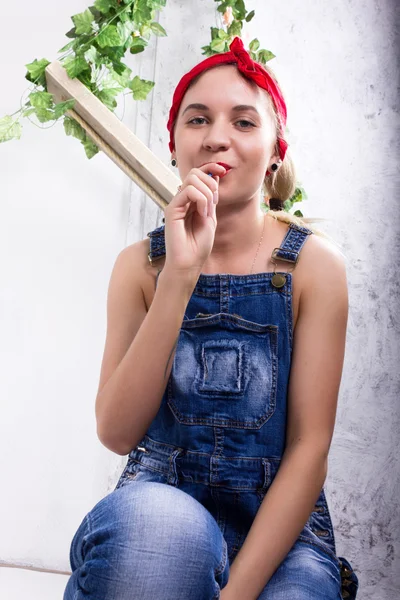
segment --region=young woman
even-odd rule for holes
[[[336,555],[334,534],[323,487],[335,421],[344,354],[348,309],[346,274],[341,253],[318,232],[278,208],[295,192],[295,174],[284,137],[286,106],[274,74],[251,59],[239,37],[234,39],[229,52],[207,58],[182,78],[175,91],[168,124],[172,162],[178,166],[182,184],[165,211],[165,224],[148,233],[149,238],[123,249],[116,261],[109,287],[107,336],[96,403],[98,437],[110,450],[130,457],[114,491],[101,500],[84,518],[72,541],[70,558],[72,571],[63,600],[213,600],[334,600],[357,597],[358,579],[347,560]],[[265,215],[260,205],[262,185],[273,202]]]

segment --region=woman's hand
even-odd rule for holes
[[[226,169],[214,162],[210,162],[201,167],[191,169],[181,185],[181,191],[173,198],[164,211],[165,217],[165,231],[166,259],[164,267],[182,273],[200,273],[204,264],[212,250],[217,223],[216,214],[216,204],[218,200],[218,194],[219,178],[225,175]],[[213,192],[217,192],[216,203],[213,202]],[[207,174],[212,173],[212,177]]]

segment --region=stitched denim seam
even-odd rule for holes
[[[221,561],[218,566],[214,571],[215,576],[217,576],[222,573],[226,565],[227,557],[227,545],[225,544],[223,544],[223,555]]]

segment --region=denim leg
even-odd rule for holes
[[[213,516],[193,497],[179,489],[163,483],[134,481],[114,491],[99,502],[85,517],[72,540],[70,556],[72,573],[64,593],[64,600],[212,600],[219,598],[221,588],[227,584],[229,573],[226,542]]]
[[[307,543],[297,541],[268,582],[258,600],[342,600],[340,568],[337,561],[319,548]]]

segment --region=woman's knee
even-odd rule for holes
[[[130,540],[151,544],[155,544],[157,548],[164,544],[169,547],[173,543],[182,544],[188,550],[190,546],[203,552],[214,549],[217,541],[222,535],[215,520],[202,504],[188,494],[172,486],[157,482],[136,482],[135,484],[127,485],[113,492],[97,504],[89,515],[92,530],[104,535],[106,531],[112,534],[115,539],[120,539],[126,542]]]
[[[75,535],[71,547],[71,566],[73,570],[80,568],[83,574],[79,585],[94,588],[95,582],[88,582],[88,577],[96,577],[98,583],[103,579],[114,577],[114,585],[146,585],[142,581],[148,573],[160,575],[160,583],[168,578],[171,584],[193,568],[192,580],[208,578],[211,586],[217,581],[222,587],[228,579],[229,567],[226,555],[226,543],[214,518],[199,502],[178,488],[157,482],[137,482],[119,488],[101,500],[86,516]]]

